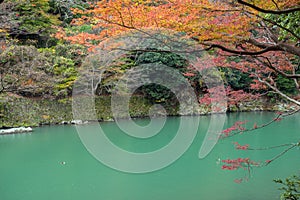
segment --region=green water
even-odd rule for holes
[[[35,200],[39,199],[88,200],[191,200],[201,199],[224,200],[252,199],[259,200],[279,199],[278,185],[272,182],[274,178],[290,176],[299,172],[300,157],[298,149],[293,150],[267,167],[252,169],[249,180],[238,184],[233,180],[249,175],[244,170],[232,171],[221,170],[221,165],[216,160],[229,158],[248,157],[257,161],[264,161],[271,158],[283,149],[278,149],[267,151],[239,151],[235,150],[232,143],[236,141],[242,144],[248,144],[253,147],[261,147],[296,141],[299,139],[300,115],[295,115],[274,124],[266,128],[219,141],[210,154],[203,159],[198,159],[198,153],[210,120],[209,116],[201,116],[198,133],[190,148],[177,161],[165,168],[150,173],[138,174],[125,173],[107,167],[93,157],[89,153],[81,142],[74,126],[56,126],[36,128],[33,133],[0,136],[0,200]],[[173,138],[180,118],[168,118],[165,128],[160,133],[149,139],[142,139],[132,138],[124,134],[119,130],[114,122],[102,123],[103,128],[112,142],[124,149],[137,152],[146,152],[161,148]],[[247,120],[250,127],[255,122],[260,123],[265,122],[274,117],[274,113],[239,113],[228,115],[225,127],[237,120]],[[136,122],[143,125],[149,122],[145,119],[141,119]],[[60,162],[66,162],[65,166]],[[92,129],[94,125],[89,125]]]

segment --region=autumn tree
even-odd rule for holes
[[[89,9],[74,9],[73,11],[82,17],[72,20],[72,26],[90,25],[93,29],[88,33],[74,33],[60,30],[55,37],[75,43],[86,45],[92,51],[106,39],[133,30],[144,33],[144,28],[150,30],[167,29],[182,33],[181,37],[190,39],[197,42],[201,47],[198,51],[207,50],[213,57],[213,61],[216,66],[237,71],[246,75],[251,83],[249,89],[258,91],[260,95],[264,94],[283,99],[296,105],[296,110],[290,113],[281,113],[269,123],[260,125],[254,124],[253,128],[245,129],[239,122],[223,132],[226,137],[242,132],[264,127],[284,117],[297,112],[300,105],[299,96],[299,83],[300,73],[299,69],[300,57],[300,38],[299,33],[300,5],[298,0],[268,0],[264,1],[234,0],[225,1],[221,0],[191,0],[157,1],[147,0],[143,1],[133,0],[117,0],[113,1],[102,1],[91,3]],[[227,93],[234,103],[236,98],[242,101],[248,97],[243,90],[228,88]],[[243,165],[250,165],[251,161],[247,159],[239,160],[227,160],[227,167],[236,169]],[[283,153],[265,163],[267,165],[291,149],[299,146],[299,142],[289,145]],[[199,101],[206,102],[211,101],[209,94]],[[239,145],[235,147],[247,149],[245,145]]]
[[[92,49],[95,48],[95,41],[101,41],[112,36],[128,31],[133,30],[141,31],[145,27],[154,29],[165,28],[184,33],[183,37],[188,37],[198,42],[206,50],[213,50],[216,55],[214,62],[219,66],[237,69],[245,73],[249,73],[255,79],[251,85],[252,89],[266,90],[266,85],[278,94],[292,102],[299,105],[298,101],[288,96],[284,91],[288,91],[289,95],[296,95],[298,90],[297,70],[299,55],[299,49],[298,45],[299,37],[299,29],[297,25],[299,17],[299,6],[296,1],[258,1],[254,4],[244,1],[134,1],[102,1],[97,3],[92,4],[89,10],[74,9],[74,12],[83,16],[72,21],[73,25],[79,25],[88,24],[93,27],[93,31],[88,33],[81,33],[68,35],[64,32],[59,32],[56,37],[66,39],[71,42],[84,44]]]

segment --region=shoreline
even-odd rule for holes
[[[60,123],[44,124],[40,124],[36,126],[30,127],[31,126],[25,127],[4,127],[6,128],[1,127],[0,130],[0,136],[3,135],[21,134],[34,132],[34,128],[40,127],[51,126],[67,126],[86,125],[98,123],[115,122],[115,118],[110,120],[88,120],[84,121],[80,120],[73,120],[69,122],[64,121]],[[220,114],[241,113],[250,113],[255,112],[253,113],[267,112],[274,113],[279,111],[277,110],[252,110],[247,111],[235,111],[233,112],[231,111],[223,113],[219,112],[219,113],[196,114],[192,115],[166,115],[166,117],[186,117],[207,116],[216,114],[216,115]],[[130,117],[134,120],[150,118],[149,116],[140,116],[138,117]],[[164,116],[154,116],[155,119],[163,117]],[[122,120],[127,120],[130,118],[119,118]],[[16,130],[14,131],[9,131],[11,130]],[[78,122],[73,122],[76,121]]]
[[[72,101],[71,97],[67,99],[58,100],[52,99],[42,99],[19,97],[5,95],[7,96],[0,96],[0,130],[9,128],[28,127],[38,127],[48,125],[56,125],[81,124],[95,122],[107,122],[114,121],[114,117],[111,109],[110,100],[110,96],[99,96],[95,98],[95,108],[96,120],[83,120],[81,121],[73,119],[72,106]],[[237,105],[229,105],[225,113],[238,112],[258,112],[262,111],[269,112],[285,112],[299,109],[299,107],[289,103],[283,102],[272,102],[272,103],[265,99],[259,99],[254,101],[241,103]],[[130,103],[130,114],[132,119],[141,118],[149,118],[149,110],[153,104],[141,97],[137,96],[133,96]],[[177,116],[199,116],[212,114],[209,106],[205,105],[201,105],[197,108],[188,107],[183,109],[185,113],[180,113],[178,107],[175,105],[168,104],[166,108],[168,117]],[[157,116],[163,116],[158,114]]]

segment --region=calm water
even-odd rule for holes
[[[32,134],[24,134],[0,136],[0,200],[36,200],[40,199],[105,200],[178,200],[210,199],[215,200],[253,200],[279,199],[278,185],[272,182],[274,178],[290,176],[299,172],[300,158],[298,149],[293,150],[267,167],[254,169],[249,180],[238,184],[233,181],[248,174],[244,171],[227,171],[221,170],[221,164],[218,163],[218,159],[245,157],[258,161],[264,161],[271,158],[283,149],[278,149],[267,151],[236,151],[232,143],[236,141],[242,144],[249,144],[253,147],[261,147],[281,144],[299,140],[300,115],[291,117],[263,129],[219,141],[211,153],[206,158],[199,160],[198,153],[210,120],[209,116],[200,117],[200,124],[197,136],[191,146],[182,157],[168,167],[154,172],[142,174],[133,174],[121,172],[112,169],[102,164],[89,154],[81,142],[74,126],[56,126],[36,128]],[[136,152],[146,152],[161,148],[173,138],[181,118],[169,118],[164,128],[160,133],[149,139],[142,139],[132,138],[122,133],[113,122],[103,123],[103,127],[111,141],[124,149]],[[228,115],[225,127],[237,120],[248,120],[249,126],[253,126],[254,122],[261,123],[273,118],[276,114],[270,113],[241,113]],[[147,124],[147,119],[137,120],[138,124]],[[65,166],[60,162],[66,162]],[[92,129],[94,125],[89,125]]]

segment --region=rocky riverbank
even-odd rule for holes
[[[14,95],[6,95],[4,96],[0,96],[0,128],[29,127],[33,127],[42,125],[63,124],[75,124],[86,123],[83,121],[73,120],[72,109],[72,99],[70,98],[61,100],[51,99],[26,98]],[[272,103],[265,99],[262,99],[253,101],[241,103],[237,105],[232,105],[228,106],[228,112],[266,111],[283,111],[294,110],[298,108],[291,104],[280,102]],[[109,96],[103,96],[95,98],[95,108],[98,121],[113,121],[113,116],[111,111],[110,98]],[[130,115],[133,117],[145,117],[149,115],[149,110],[152,104],[145,99],[139,96],[135,96],[131,98],[129,109],[130,107]],[[185,109],[189,115],[194,114],[202,115],[211,113],[209,106],[202,105],[196,110],[189,108]],[[167,105],[167,111],[168,115],[180,115],[177,105]]]
[[[4,95],[0,97],[0,128],[27,127],[34,127],[42,125],[63,124],[78,124],[79,122],[73,119],[72,110],[72,99],[70,98],[61,100],[51,99],[27,98],[22,97],[14,95]],[[95,109],[98,121],[112,121],[113,119],[111,109],[110,100],[110,96],[103,96],[95,98]],[[138,117],[148,116],[148,112],[151,106],[151,105],[146,99],[139,97],[132,97],[130,103],[130,112],[131,116]],[[176,115],[176,109],[169,108],[169,115]]]

